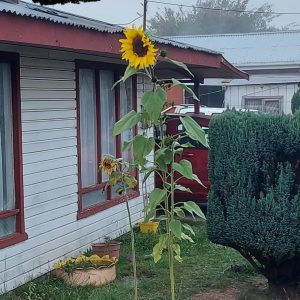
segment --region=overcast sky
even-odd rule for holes
[[[143,10],[142,3],[141,5],[142,0],[102,0],[97,2],[76,4],[59,5],[51,6],[54,8],[100,20],[115,24],[121,24],[129,22],[138,16],[138,13],[142,14]],[[300,0],[271,0],[267,1],[261,0],[250,0],[250,9],[257,7],[266,2],[272,4],[275,12],[300,12]],[[292,15],[288,16],[281,16],[273,22],[280,27],[288,24],[294,22],[300,25],[300,15]],[[156,11],[162,10],[164,6],[163,4],[149,3],[149,17],[153,16]],[[165,2],[170,2],[174,3],[191,5],[195,4],[196,0],[165,0]],[[134,23],[139,25],[141,22],[141,18]]]

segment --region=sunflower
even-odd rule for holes
[[[109,175],[111,175],[115,170],[116,172],[117,164],[112,158],[108,157],[104,157],[101,161],[99,167],[99,168],[103,170],[103,172]]]
[[[122,59],[128,61],[129,65],[137,69],[144,69],[155,64],[156,58],[156,52],[159,50],[154,47],[154,45],[142,30],[142,26],[136,29],[133,25],[132,28],[125,28],[124,32],[126,39],[120,39],[122,56]]]

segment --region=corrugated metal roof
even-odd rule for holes
[[[43,20],[64,25],[84,28],[101,32],[116,33],[120,33],[123,31],[123,27],[77,15],[65,12],[42,6],[37,5],[30,3],[21,1],[18,3],[5,2],[0,0],[0,12],[3,12],[35,19]],[[152,36],[151,39],[155,42],[172,46],[185,49],[190,49],[209,53],[214,54],[220,54],[218,52],[200,47],[186,44],[182,42],[176,41],[169,39],[160,37]]]
[[[80,16],[73,14],[67,13],[46,7],[33,4],[21,1],[17,4],[3,1],[0,1],[0,12],[10,13],[15,15],[24,16],[36,19],[48,21],[61,24],[66,25],[91,29],[103,32],[108,32],[112,33],[117,32],[122,32],[123,28],[122,27]]]
[[[226,59],[237,66],[264,65],[287,64],[300,64],[300,30],[296,31],[289,31],[267,32],[259,33],[227,34],[205,35],[173,36],[168,38],[175,41],[187,43],[199,47],[205,47],[219,51],[223,54]]]

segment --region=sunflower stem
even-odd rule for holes
[[[132,221],[129,204],[128,200],[127,187],[123,180],[123,182],[122,182],[125,195],[126,208],[127,210],[129,223],[131,236],[131,245],[132,257],[133,275],[134,295],[134,300],[138,300],[138,290],[137,271],[136,257],[135,242],[135,237],[133,228]]]

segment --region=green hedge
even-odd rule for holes
[[[297,109],[298,111],[300,107],[300,89],[298,89],[297,92],[295,92],[291,101],[291,108],[293,113],[295,113]]]
[[[256,268],[268,278],[270,283],[280,284],[291,283],[300,279],[300,193],[299,185],[300,179],[300,114],[279,116],[268,114],[260,114],[229,111],[217,117],[211,122],[209,134],[210,149],[209,162],[209,176],[211,183],[208,205],[208,235],[211,241],[234,248],[250,261]]]

